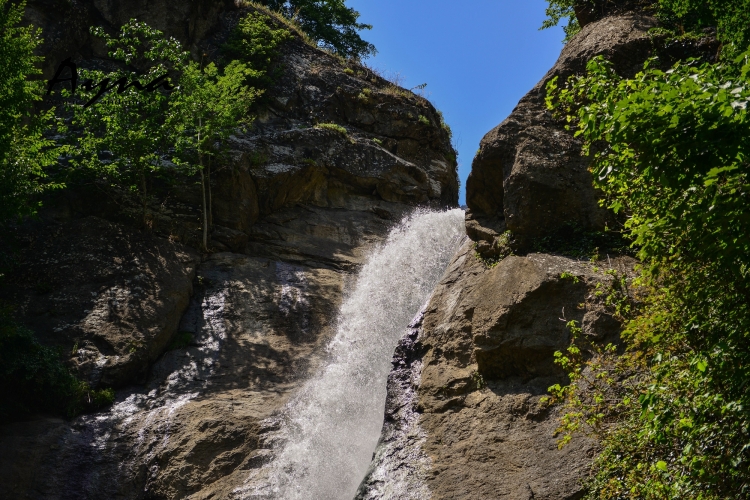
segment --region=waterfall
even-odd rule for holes
[[[274,458],[268,466],[266,484],[251,497],[259,496],[282,499],[352,499],[368,468],[381,431],[386,394],[386,383],[395,346],[412,319],[429,297],[465,234],[463,210],[455,209],[443,212],[417,211],[404,219],[392,230],[386,241],[372,252],[343,301],[338,318],[336,335],[328,347],[327,360],[320,372],[308,381],[292,399],[283,412]]]

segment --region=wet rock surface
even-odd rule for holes
[[[343,285],[341,273],[228,253],[216,254],[200,266],[195,293],[179,327],[183,346],[167,351],[152,368],[147,385],[120,390],[115,405],[107,412],[79,417],[71,422],[47,419],[4,426],[0,432],[0,484],[0,496],[12,499],[14,492],[26,498],[53,499],[82,498],[228,498],[233,488],[241,484],[250,470],[264,461],[265,448],[261,423],[282,406],[299,380],[315,367],[329,334]]]
[[[431,461],[422,448],[426,438],[426,433],[421,427],[417,393],[421,380],[422,363],[421,357],[424,353],[418,340],[424,317],[424,310],[419,313],[396,348],[393,358],[393,367],[388,377],[386,406],[382,433],[370,467],[357,492],[356,500],[387,498],[408,498],[417,500],[430,499],[430,491],[426,485],[430,472]]]

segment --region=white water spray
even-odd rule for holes
[[[403,220],[391,233],[386,242],[371,255],[341,307],[336,334],[328,348],[329,360],[319,374],[306,383],[288,405],[283,416],[276,457],[270,465],[269,483],[255,493],[280,499],[351,500],[366,472],[381,431],[386,393],[386,383],[395,346],[411,320],[432,292],[464,235],[464,212],[455,208],[446,212],[418,211]]]

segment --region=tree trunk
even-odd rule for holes
[[[199,115],[198,121],[199,125],[197,139],[199,162],[199,167],[201,179],[202,200],[203,230],[202,246],[204,251],[208,251],[207,243],[208,237],[208,221],[207,210],[206,187],[206,183],[204,169],[203,155],[201,151],[201,137],[202,119]]]
[[[142,220],[144,228],[148,228],[147,213],[147,186],[145,172],[141,171],[140,173],[141,183],[142,205]]]
[[[207,180],[208,202],[208,222],[209,228],[213,228],[212,202],[211,174],[211,155],[208,159],[207,170]]]
[[[203,250],[207,252],[208,225],[207,212],[206,187],[205,177],[204,173],[203,168],[200,168],[201,182],[202,193],[203,213],[203,235],[202,242]]]

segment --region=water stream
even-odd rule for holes
[[[382,428],[387,379],[395,346],[412,319],[430,295],[459,245],[464,234],[464,212],[455,208],[445,212],[417,211],[397,225],[383,244],[373,251],[344,300],[339,313],[336,335],[328,347],[328,359],[323,369],[305,384],[287,406],[280,418],[275,457],[265,469],[265,484],[248,489],[240,488],[236,491],[241,498],[316,499],[352,499],[368,468]]]

